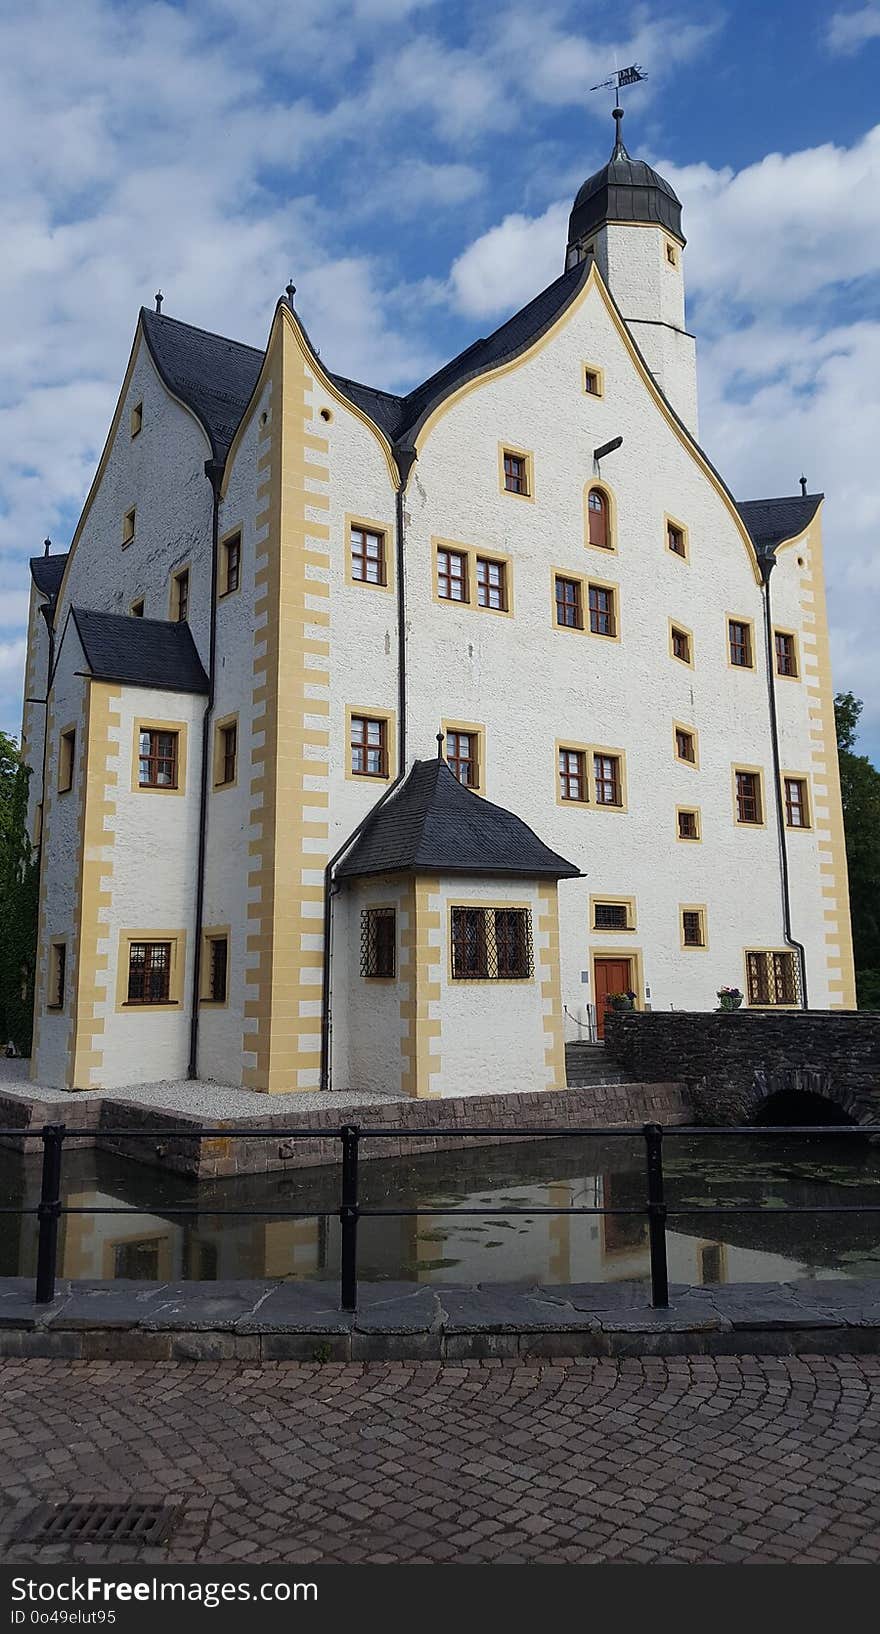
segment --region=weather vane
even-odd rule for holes
[[[647,79],[647,74],[642,71],[640,65],[631,65],[625,68],[617,70],[607,79],[589,89],[593,91],[603,88],[615,88],[615,107],[620,108],[619,89]]]

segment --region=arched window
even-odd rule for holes
[[[602,548],[611,548],[609,501],[602,491],[594,487],[589,490],[588,499],[588,540],[590,545]]]

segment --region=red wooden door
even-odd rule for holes
[[[631,961],[627,958],[597,958],[594,962],[594,969],[597,1034],[598,1038],[603,1038],[608,994],[630,991],[632,987],[631,978]]]

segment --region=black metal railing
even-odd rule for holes
[[[880,1214],[880,1204],[829,1204],[776,1206],[711,1203],[669,1209],[664,1195],[663,1138],[804,1135],[880,1135],[880,1125],[766,1125],[713,1127],[648,1123],[633,1127],[499,1127],[408,1129],[343,1125],[336,1129],[319,1128],[261,1129],[198,1128],[196,1139],[317,1139],[341,1141],[340,1205],[336,1209],[270,1207],[266,1208],[160,1207],[163,1216],[184,1218],[200,1216],[310,1219],[338,1217],[341,1229],[340,1272],[341,1308],[356,1310],[358,1283],[358,1232],[360,1219],[435,1216],[642,1216],[648,1223],[652,1305],[658,1309],[669,1306],[666,1221],[680,1216],[740,1214]],[[363,1139],[421,1139],[470,1139],[619,1138],[644,1140],[646,1172],[646,1200],[642,1206],[449,1206],[375,1207],[359,1203],[359,1159]],[[62,1158],[65,1139],[100,1136],[101,1140],[187,1140],[179,1128],[84,1129],[49,1123],[38,1130],[0,1129],[0,1139],[42,1139],[43,1153],[40,1202],[35,1206],[0,1206],[0,1215],[37,1215],[38,1231],[35,1303],[48,1304],[55,1298],[60,1223],[63,1216],[129,1214],[127,1206],[70,1206],[62,1200]]]

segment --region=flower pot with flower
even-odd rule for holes
[[[719,1002],[718,1009],[724,1011],[732,1011],[737,1010],[741,1007],[743,1000],[743,995],[739,988],[725,985],[716,991]]]

